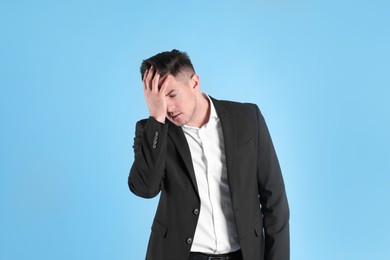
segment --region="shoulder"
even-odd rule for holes
[[[226,100],[219,100],[212,97],[210,97],[213,102],[214,106],[216,107],[217,111],[222,112],[226,111],[233,114],[237,113],[241,114],[246,113],[256,113],[260,110],[259,109],[257,105],[253,103],[241,102]]]

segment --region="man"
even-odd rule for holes
[[[146,258],[150,260],[196,260],[200,259],[239,260],[289,260],[289,209],[280,167],[265,121],[256,105],[217,100],[208,96],[200,90],[200,81],[187,54],[176,50],[168,52],[162,52],[142,62],[141,69],[145,98],[150,114],[149,118],[137,122],[134,143],[135,160],[131,168],[128,183],[131,191],[140,197],[149,198],[161,193],[157,210],[153,223]]]

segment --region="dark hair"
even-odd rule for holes
[[[162,77],[169,74],[176,76],[181,72],[185,71],[189,71],[195,74],[195,70],[187,53],[174,49],[172,51],[168,51],[159,53],[143,61],[140,68],[141,75],[141,79],[143,79],[145,71],[149,69],[152,66],[159,72]]]

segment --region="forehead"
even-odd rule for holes
[[[179,89],[184,87],[187,86],[188,78],[181,75],[174,76],[170,74],[165,76],[161,79],[160,80],[160,84],[167,84],[167,91],[170,91],[175,89]]]

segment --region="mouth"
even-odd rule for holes
[[[182,113],[178,113],[174,115],[171,115],[171,119],[174,120],[176,120],[181,114]]]

